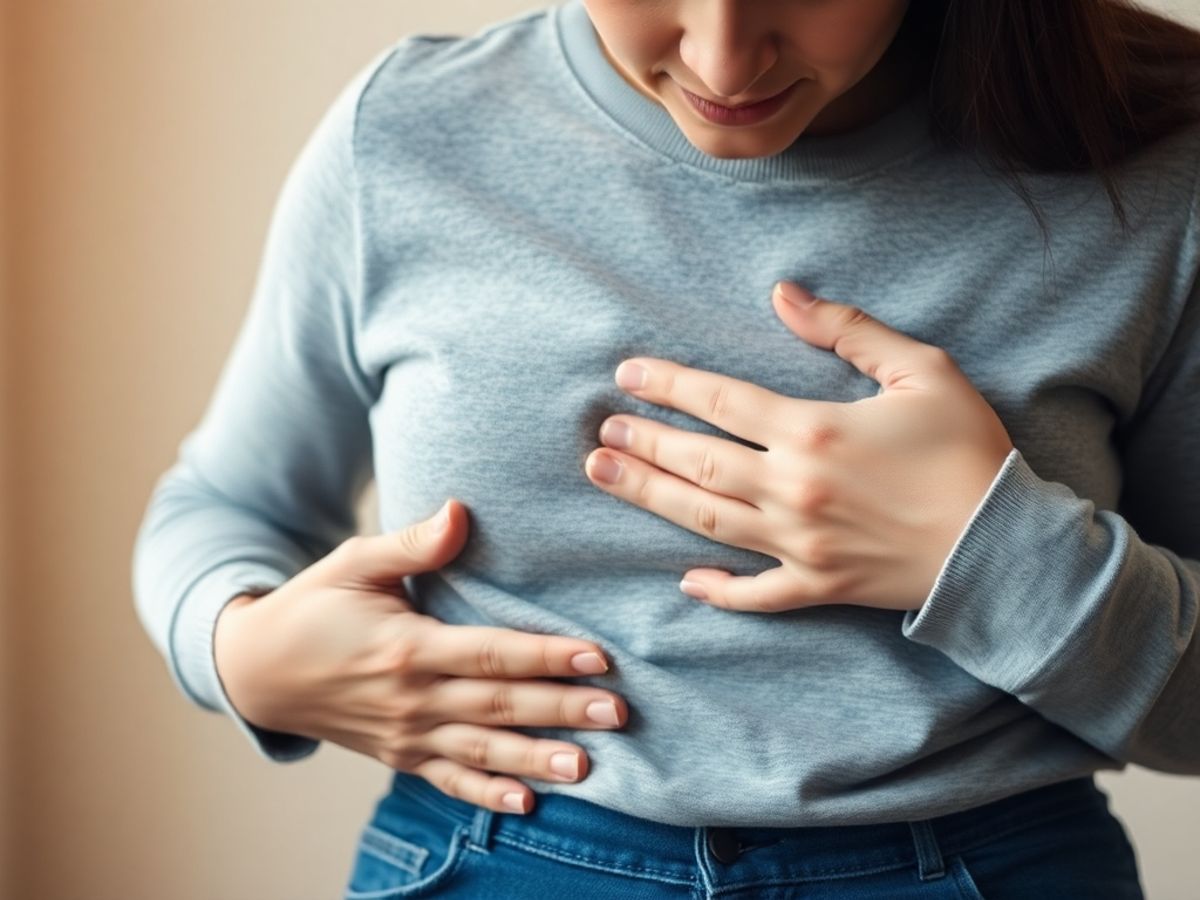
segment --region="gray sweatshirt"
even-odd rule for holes
[[[604,58],[581,1],[502,20],[470,36],[408,34],[371,59],[331,106],[285,177],[246,316],[207,408],[153,488],[132,556],[136,612],[189,702],[230,716],[263,758],[283,763],[311,755],[319,741],[249,725],[232,708],[214,669],[211,634],[218,611],[238,592],[280,585],[354,533],[360,493],[375,478],[382,531],[405,529],[454,496],[468,507],[472,528],[464,551],[443,569],[404,580],[416,607],[449,624],[481,624],[595,640],[613,663],[609,674],[570,679],[611,690],[629,703],[628,725],[616,730],[518,727],[585,747],[592,771],[578,784],[524,779],[535,791],[573,796],[673,825],[792,826],[871,823],[940,815],[1129,761],[1165,772],[1200,775],[1200,292],[1199,129],[1190,128],[1141,151],[1120,170],[1135,232],[1122,238],[1100,182],[1092,173],[1025,176],[1051,228],[1050,252],[1021,198],[965,153],[934,147],[921,95],[855,132],[801,137],[777,157],[717,159],[691,146],[665,110],[629,86]],[[612,377],[621,360],[642,354],[726,374],[793,397],[848,402],[876,394],[878,384],[832,353],[803,342],[774,314],[769,292],[777,280],[793,280],[948,352],[1001,418],[1015,445],[945,562],[919,613],[832,603],[768,615],[725,610],[682,595],[678,580],[692,566],[755,575],[780,560],[708,539],[592,485],[583,467],[604,417],[623,411],[703,434],[721,434],[708,423],[622,392]]]

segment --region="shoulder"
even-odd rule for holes
[[[494,100],[517,96],[546,76],[546,65],[551,48],[552,7],[545,7],[492,23],[469,35],[418,33],[408,34],[370,62],[347,90],[356,97],[358,129],[367,134],[400,134],[425,127],[447,125],[452,118],[462,120],[466,128],[482,106],[490,107]]]
[[[338,173],[343,184],[348,184],[352,174],[375,149],[393,154],[398,147],[441,153],[457,132],[470,129],[481,108],[493,109],[488,92],[529,90],[538,77],[537,67],[545,68],[550,6],[495,22],[470,35],[410,33],[378,50],[343,83],[309,139],[298,165],[314,172]]]
[[[1200,95],[1192,108],[1194,120],[1139,148],[1120,164],[1120,170],[1134,178],[1144,180],[1156,191],[1166,187],[1173,196],[1183,201],[1192,215],[1198,214],[1200,203]]]

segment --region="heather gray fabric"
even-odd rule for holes
[[[212,624],[223,603],[249,587],[279,585],[352,534],[359,491],[377,478],[383,531],[405,528],[455,496],[470,509],[471,538],[451,566],[407,581],[419,608],[449,623],[486,624],[597,640],[614,663],[610,674],[573,679],[610,688],[629,702],[629,723],[617,731],[521,728],[585,746],[593,771],[577,785],[526,779],[535,790],[575,796],[673,825],[793,826],[870,823],[938,815],[1129,761],[1166,772],[1200,774],[1200,644],[1195,640],[1200,579],[1200,219],[1196,187],[1200,129],[1193,128],[1145,149],[1121,170],[1135,232],[1122,238],[1099,180],[1090,174],[1027,176],[1052,231],[1049,255],[1027,206],[993,173],[929,140],[920,96],[858,132],[800,139],[773,159],[718,159],[693,148],[663,109],[628,86],[603,58],[581,2],[573,0],[496,23],[470,36],[406,35],[372,60],[334,103],[289,173],[272,223],[249,312],[206,411],[154,488],[133,556],[137,612],[190,702],[230,715],[263,757],[285,763],[315,751],[316,740],[253,728],[234,714],[212,666]],[[712,566],[752,575],[778,560],[709,540],[593,486],[582,469],[603,418],[620,410],[715,435],[710,424],[624,394],[612,380],[621,359],[645,354],[728,374],[792,396],[847,402],[877,393],[878,385],[830,352],[804,344],[775,316],[768,294],[778,279],[792,279],[949,352],[1002,418],[1016,446],[958,541],[919,615],[836,603],[770,615],[726,611],[683,596],[677,582],[688,567]]]

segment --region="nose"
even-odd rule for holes
[[[775,39],[769,27],[757,24],[746,9],[754,5],[734,0],[719,0],[719,2],[700,5],[700,9],[686,24],[680,43],[680,54],[683,61],[696,75],[716,100],[732,103],[754,98],[757,84],[762,76],[775,65],[778,55]]]

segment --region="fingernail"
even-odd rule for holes
[[[599,654],[589,651],[579,653],[572,656],[571,661],[572,668],[581,673],[588,674],[599,674],[607,671],[608,667],[603,658]]]
[[[601,440],[608,446],[619,449],[629,449],[632,445],[632,430],[627,424],[619,420],[610,420],[604,424],[601,430]]]
[[[688,580],[682,580],[680,583],[680,588],[682,592],[696,599],[705,600],[708,596],[703,586],[696,582]]]
[[[643,367],[635,363],[623,362],[618,367],[615,374],[618,386],[627,389],[639,389],[645,386],[647,374]]]
[[[567,778],[574,779],[578,777],[578,758],[576,754],[568,752],[558,752],[551,755],[549,762],[549,766],[552,771],[557,774]]]
[[[806,308],[811,306],[815,303],[817,298],[811,293],[790,282],[781,281],[777,283],[776,290],[784,300],[799,308]]]
[[[609,725],[614,725],[618,724],[618,718],[616,709],[614,704],[608,701],[594,701],[587,706],[585,712],[587,717],[595,723]]]
[[[443,505],[440,511],[432,521],[431,526],[433,533],[439,533],[444,531],[448,524],[449,520],[448,509],[449,499]]]
[[[508,808],[516,812],[524,812],[523,801],[523,795],[516,792],[504,794],[502,800],[502,804]]]
[[[598,454],[593,457],[591,469],[593,477],[605,484],[614,484],[619,480],[622,470],[622,464],[607,454]]]

